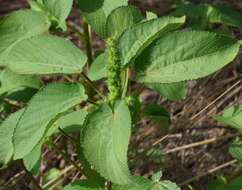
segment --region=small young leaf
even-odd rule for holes
[[[114,184],[112,187],[112,190],[149,190],[151,182],[151,181],[142,177],[139,177],[135,176],[134,175],[133,180],[135,183],[131,185],[118,185]]]
[[[69,41],[63,39],[59,37],[49,35],[47,36],[38,36],[28,39],[22,41],[15,46],[9,54],[8,59],[8,65],[11,70],[17,73],[24,74],[58,74],[63,73],[68,74],[77,73],[81,73],[83,67],[87,59],[84,53],[83,53]]]
[[[186,82],[180,82],[176,83],[171,83],[165,84],[167,83],[162,84],[158,83],[146,83],[145,85],[149,87],[149,88],[158,92],[161,96],[170,100],[177,101],[181,100],[185,98],[187,93]]]
[[[226,109],[225,109],[222,115],[218,115],[213,118],[217,120],[217,121],[221,122],[231,127],[233,127],[239,131],[242,132],[242,107],[241,105],[237,105],[235,106],[230,107]]]
[[[13,133],[18,121],[22,114],[24,110],[22,109],[12,114],[5,120],[0,124],[0,145],[1,143],[0,150],[0,168],[2,165],[6,165],[11,159],[13,155],[13,148],[12,139]]]
[[[107,35],[111,37],[112,36],[118,37],[128,28],[137,23],[138,23],[144,19],[140,11],[140,10],[135,7],[131,6],[122,6],[112,11],[109,16],[108,16],[106,25],[107,29]]]
[[[107,77],[107,69],[106,71],[107,67],[108,57],[109,57],[108,52],[104,52],[97,56],[97,57],[91,65],[88,75],[90,79],[95,81]]]
[[[155,173],[152,175],[152,181],[157,182],[159,182],[162,176],[162,172],[160,171]]]
[[[73,0],[32,0],[28,0],[29,5],[30,5],[32,10],[38,11],[41,12],[47,16],[52,23],[54,27],[59,28],[63,29],[61,30],[66,30],[66,25],[65,21],[69,14],[70,14],[73,3]]]
[[[19,121],[16,128],[14,132],[13,140],[14,148],[14,159],[18,159],[22,158],[31,152],[34,148],[43,138],[46,132],[58,118],[58,116],[82,101],[86,100],[87,97],[84,92],[84,87],[79,84],[65,84],[60,83],[58,84],[51,84],[47,86],[38,92],[30,101]]]
[[[63,190],[105,190],[105,188],[103,187],[99,187],[101,186],[97,185],[94,183],[87,180],[80,180],[82,181],[78,181],[70,184],[64,187]]]
[[[73,3],[73,0],[42,0],[43,4],[48,12],[51,20],[58,23],[57,28],[61,28],[62,30],[66,30],[66,25],[65,21],[69,14],[70,14]]]
[[[156,19],[159,17],[154,13],[149,11],[147,12],[146,13],[146,19],[149,20]]]
[[[2,19],[0,21],[0,66],[4,66],[8,63],[8,59],[6,59],[6,55],[7,56],[9,51],[19,42],[24,39],[41,34],[49,30],[50,23],[48,22],[48,18],[41,13],[35,11],[27,10],[18,10],[20,11],[15,11],[11,13]]]
[[[158,183],[156,182],[152,184],[149,190],[180,190],[180,188],[174,183],[170,181],[165,181],[167,180],[163,181],[162,181]]]
[[[42,83],[39,77],[33,76],[19,75],[13,72],[8,69],[3,69],[5,70],[0,71],[0,95],[7,92],[23,87],[29,87],[33,88],[38,89],[41,87]]]
[[[151,44],[154,40],[170,31],[172,31],[180,27],[185,21],[185,17],[175,18],[177,17],[164,17],[160,18],[154,19],[148,21],[137,24],[130,28],[125,31],[120,37],[119,41],[119,45],[118,45],[120,50],[122,65],[125,66],[131,62],[147,47]]]
[[[136,184],[131,185],[127,186],[114,185],[112,189],[113,190],[180,190],[180,189],[176,184],[169,181],[151,181],[143,178],[139,178],[135,177]]]
[[[130,113],[125,101],[121,101],[116,103],[113,110],[112,110],[108,104],[102,104],[98,109],[93,112],[89,114],[84,125],[84,129],[82,133],[81,146],[82,144],[84,155],[89,163],[104,177],[109,180],[117,184],[127,184],[131,183],[131,175],[129,171],[128,165],[127,158],[128,145],[131,131],[131,120]]]
[[[115,9],[118,7],[123,6],[127,6],[128,4],[128,0],[93,0],[91,4],[89,0],[78,0],[79,7],[82,12],[84,15],[87,21],[91,26],[96,33],[102,37],[106,37],[107,33],[106,28],[106,23],[108,15]]]
[[[26,169],[32,173],[33,175],[37,175],[39,171],[41,162],[41,151],[42,143],[39,143],[30,153],[23,158],[23,162]]]
[[[238,53],[240,45],[237,40],[224,36],[202,31],[189,31],[187,32],[175,32],[165,36],[156,42],[153,46],[146,49],[139,57],[136,61],[135,66],[137,70],[138,80],[144,83],[172,83],[201,78],[213,73],[232,61]]]
[[[236,140],[230,144],[229,148],[229,152],[232,156],[234,158],[240,162],[242,165],[242,141],[238,140]]]
[[[60,177],[60,175],[61,171],[59,169],[55,168],[52,168],[50,169],[44,174],[43,179],[43,184],[46,184],[51,181],[59,177]],[[58,187],[60,186],[58,186],[57,189],[59,189]]]

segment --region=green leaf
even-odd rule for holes
[[[145,83],[172,83],[201,78],[213,73],[220,69],[232,61],[238,53],[240,45],[235,39],[213,33],[202,31],[189,31],[187,32],[174,32],[158,40],[153,46],[146,49],[136,61],[137,76],[139,81]]]
[[[17,73],[24,74],[58,74],[63,73],[68,74],[77,73],[81,73],[83,67],[87,60],[85,54],[83,53],[69,41],[63,39],[59,37],[49,35],[47,36],[38,36],[28,39],[22,41],[15,46],[9,54],[8,59],[9,68],[13,71]]]
[[[90,79],[95,81],[98,80],[99,80],[106,77],[107,75],[107,68],[108,56],[109,56],[108,52],[104,52],[97,56],[97,57],[91,65],[88,75]]]
[[[70,113],[60,118],[56,121],[60,128],[66,132],[66,133],[79,132],[80,132],[82,126],[88,113],[86,110],[82,109],[81,110]]]
[[[41,87],[42,83],[39,77],[34,76],[20,75],[17,74],[13,72],[8,69],[3,69],[5,70],[0,71],[0,95],[7,92],[23,87],[29,87],[33,88],[38,89]]]
[[[19,121],[15,130],[13,138],[14,148],[14,158],[18,159],[22,158],[31,152],[34,148],[44,137],[47,131],[58,118],[62,114],[72,107],[86,99],[87,97],[84,92],[84,87],[79,84],[70,84],[61,83],[57,84],[51,84],[40,90],[30,101]]]
[[[99,172],[102,176],[116,184],[127,184],[131,183],[131,177],[128,166],[127,155],[129,141],[131,130],[131,120],[130,113],[125,101],[121,101],[115,104],[113,111],[108,104],[102,104],[98,109],[93,112],[89,114],[84,125],[84,129],[82,133],[83,136],[81,144],[82,144],[83,150],[84,155],[89,163],[93,166],[95,170]]]
[[[116,9],[111,12],[107,19],[106,28],[107,26],[107,34],[108,36],[112,36],[119,37],[125,30],[129,28],[133,25],[137,23],[138,23],[144,19],[140,11],[140,10],[135,7],[131,6],[124,6]]]
[[[230,26],[237,27],[241,29],[242,29],[242,25],[241,14],[233,9],[234,8],[224,5],[214,5],[202,4],[196,5],[189,3],[191,4],[185,4],[178,6],[178,7],[174,14],[178,16],[181,15],[187,15],[191,20],[194,24],[206,22],[213,24],[224,24]]]
[[[180,190],[180,189],[176,184],[169,181],[165,181],[167,180],[156,183],[158,182],[155,182],[153,183],[149,189],[150,190]]]
[[[152,181],[157,182],[158,180],[159,182],[162,176],[162,172],[160,171],[155,173],[154,173],[151,178],[152,178]]]
[[[127,186],[114,185],[112,189],[113,190],[180,190],[180,189],[176,184],[169,181],[151,181],[143,178],[137,177],[135,177],[136,184]]]
[[[226,190],[225,188],[227,184],[226,180],[223,176],[219,176],[217,179],[213,180],[210,182],[209,182],[207,190]]]
[[[216,119],[218,121],[230,126],[233,127],[241,132],[242,132],[242,106],[240,105],[237,105],[230,107],[224,110],[223,114],[222,115],[218,115],[213,118]]]
[[[46,8],[46,9],[49,13],[51,17],[51,20],[58,23],[58,24],[57,28],[61,28],[62,30],[66,30],[66,25],[65,21],[68,16],[70,13],[72,8],[73,2],[73,0],[43,0],[43,4]]]
[[[41,0],[27,0],[28,3],[32,10],[37,11],[44,12],[45,8],[43,4],[43,1]]]
[[[73,3],[73,0],[40,0],[42,1],[36,0],[28,0],[29,5],[30,5],[32,10],[39,11],[46,15],[52,23],[52,25],[56,28],[60,28],[65,31],[67,29],[66,22],[65,22],[67,18],[71,11]]]
[[[146,19],[148,20],[157,19],[158,18],[157,14],[153,13],[154,12],[147,11],[146,14]]]
[[[22,109],[12,114],[5,120],[0,124],[0,145],[1,143],[0,150],[0,166],[5,165],[10,161],[13,155],[13,148],[12,139],[13,133],[18,121],[22,114],[24,110]]]
[[[18,102],[22,102],[27,103],[33,96],[38,90],[37,89],[29,88],[22,88],[12,91],[5,96],[8,99],[12,101]]]
[[[161,96],[166,98],[170,100],[177,101],[181,100],[185,98],[187,93],[186,83],[184,82],[180,82],[176,83],[171,83],[165,84],[167,83],[162,84],[158,83],[146,83],[145,85],[149,87],[149,88],[158,92]]]
[[[38,35],[48,31],[50,24],[47,17],[40,13],[35,11],[27,10],[18,10],[20,11],[15,11],[11,13],[5,17],[1,20],[0,21],[0,66],[4,66],[8,64],[8,60],[6,57],[11,49],[19,42],[24,39],[30,38],[30,37]]]
[[[130,28],[125,31],[120,37],[118,46],[119,46],[122,65],[125,66],[131,62],[147,47],[151,44],[154,40],[170,31],[172,31],[180,27],[185,21],[185,17],[175,18],[177,17],[164,17],[160,18],[154,19],[148,21],[137,24]]]
[[[99,184],[99,186],[104,186],[106,182],[106,180],[96,171],[95,170],[90,164],[85,157],[83,153],[83,149],[81,145],[79,144],[78,148],[77,149],[77,157],[81,162],[83,170],[83,174],[85,175],[88,180],[88,181],[92,182],[96,184]]]
[[[29,171],[34,175],[37,175],[39,171],[41,162],[41,151],[42,143],[39,143],[30,153],[23,158],[23,162],[25,166],[25,168]]]
[[[238,140],[236,140],[230,144],[229,147],[229,152],[232,156],[234,158],[240,162],[242,165],[242,141]]]
[[[144,107],[143,112],[144,117],[145,117],[154,121],[160,124],[162,127],[167,128],[170,124],[170,116],[168,112],[162,107],[156,104],[149,104]]]
[[[60,175],[61,171],[59,169],[55,168],[52,168],[50,169],[44,174],[43,179],[43,184],[45,184],[45,185],[49,182],[59,177],[60,177]]]
[[[96,33],[102,37],[106,37],[107,32],[106,29],[106,23],[108,15],[115,9],[118,7],[123,6],[127,6],[128,4],[128,0],[93,0],[91,4],[89,0],[78,0],[79,7],[85,17],[87,21],[91,26]]]
[[[242,176],[241,176],[239,177],[238,177],[230,182],[226,188],[226,190],[242,190]]]
[[[63,190],[105,190],[105,189],[94,183],[87,180],[80,180],[82,181],[78,181],[70,184],[64,187]]]

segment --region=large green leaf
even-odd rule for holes
[[[51,84],[47,86],[38,92],[30,101],[19,121],[16,128],[14,132],[13,140],[14,146],[14,158],[18,159],[22,158],[31,152],[36,145],[42,140],[44,136],[47,131],[58,118],[62,114],[75,105],[86,99],[87,97],[84,92],[84,87],[79,84],[70,84],[60,83],[58,84]]]
[[[186,96],[187,90],[186,86],[186,82],[179,82],[177,83],[171,83],[165,84],[167,83],[162,84],[158,83],[146,83],[145,85],[154,90],[158,92],[161,96],[170,100],[176,100],[176,101],[184,99]]]
[[[197,5],[191,4],[184,4],[179,6],[175,12],[175,15],[186,15],[190,18],[193,23],[197,25],[198,23],[202,24],[205,22],[212,23],[220,23],[225,24],[229,26],[233,26],[235,27],[242,28],[242,22],[241,17],[242,15],[238,12],[236,11],[232,8],[228,6],[222,5],[215,5],[201,4]]]
[[[106,37],[107,32],[106,31],[106,23],[108,15],[115,9],[118,7],[128,5],[128,0],[92,0],[91,4],[89,0],[78,0],[79,5],[80,9],[84,15],[87,21],[91,26],[96,33],[102,37]]]
[[[0,71],[0,95],[7,92],[18,89],[18,88],[23,87],[28,87],[35,88],[37,89],[41,87],[42,83],[39,77],[34,76],[20,75],[14,73],[8,69],[3,69],[5,70]]]
[[[213,118],[216,119],[218,121],[235,128],[241,132],[242,132],[242,107],[241,105],[237,105],[235,106],[230,107],[226,109],[225,109],[222,115],[218,115]]]
[[[8,59],[6,59],[6,57],[8,53],[12,48],[16,44],[22,40],[36,35],[41,34],[47,31],[50,25],[49,21],[48,23],[48,18],[41,13],[35,11],[27,10],[21,10],[19,11],[15,11],[5,17],[1,20],[0,21],[0,65],[2,66],[8,64]]]
[[[157,41],[153,46],[146,49],[139,57],[136,61],[135,68],[136,66],[138,79],[142,83],[172,83],[201,78],[213,73],[226,65],[232,61],[238,53],[240,45],[237,41],[231,38],[213,33],[202,31],[190,31],[186,32],[175,32],[164,37]]]
[[[28,39],[22,41],[16,45],[11,49],[13,50],[9,53],[8,60],[8,65],[10,69],[17,73],[24,74],[52,74],[69,73],[67,74],[74,73],[80,73],[82,70],[82,68],[86,62],[86,57],[84,53],[83,53],[69,41],[63,39],[59,37],[49,35],[47,36],[38,36]]]
[[[225,190],[242,190],[242,176],[241,176],[239,177],[238,177],[231,181],[228,185]]]
[[[147,47],[151,44],[154,40],[170,31],[172,31],[180,27],[185,21],[185,17],[175,18],[177,17],[163,17],[161,18],[153,19],[148,21],[137,24],[130,28],[125,31],[120,37],[119,43],[118,45],[120,50],[120,54],[123,67],[124,66],[128,64],[133,60]]]
[[[104,52],[97,56],[97,57],[91,65],[88,75],[91,80],[98,80],[106,77],[107,75],[107,68],[108,56],[109,56],[108,52]]]
[[[131,177],[128,166],[127,155],[129,141],[131,130],[131,120],[130,113],[128,107],[124,101],[116,102],[113,111],[108,104],[102,104],[98,109],[93,112],[89,114],[84,125],[84,129],[82,133],[83,138],[81,140],[82,145],[84,154],[87,160],[102,176],[111,181],[117,184],[127,184],[131,183]]]
[[[23,162],[26,169],[32,173],[33,175],[37,175],[39,171],[41,163],[41,151],[42,143],[39,143],[30,153],[23,158]]]
[[[229,151],[233,158],[234,158],[240,162],[242,165],[242,141],[238,140],[235,140],[235,141],[231,143],[229,147]]]
[[[44,14],[50,19],[55,27],[60,28],[63,30],[66,30],[66,25],[65,21],[69,14],[70,14],[73,3],[73,0],[40,0],[42,1],[36,0],[28,0],[28,2],[33,10],[42,12]]]
[[[113,36],[117,37],[121,35],[126,29],[137,23],[138,23],[144,19],[144,18],[139,10],[139,9],[136,8],[132,6],[124,6],[120,7],[111,12],[107,19],[106,28],[107,26],[107,35],[109,36]]]
[[[1,123],[0,128],[0,145],[1,143],[0,150],[0,167],[3,165],[7,164],[11,159],[13,155],[13,148],[12,139],[13,133],[18,121],[24,110],[20,110],[10,115],[6,120]]]
[[[63,190],[105,190],[105,188],[101,187],[98,185],[97,185],[90,181],[86,180],[80,180],[82,181],[78,181],[70,184],[64,187]]]

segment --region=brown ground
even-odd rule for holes
[[[188,82],[189,90],[187,98],[181,102],[173,102],[162,99],[157,94],[147,90],[142,95],[145,101],[152,102],[156,102],[164,106],[171,112],[172,118],[172,127],[167,136],[163,134],[159,127],[148,121],[142,121],[138,126],[138,132],[132,139],[130,155],[130,165],[133,173],[148,176],[154,171],[163,170],[164,178],[172,180],[180,184],[193,177],[208,172],[208,171],[232,160],[228,153],[228,147],[229,139],[222,140],[210,144],[182,150],[163,156],[162,152],[195,142],[216,137],[233,134],[235,132],[215,122],[212,118],[212,116],[219,113],[226,107],[230,105],[242,103],[242,98],[241,93],[242,87],[240,82],[241,78],[241,58],[240,54],[233,63],[211,76],[198,81]],[[8,187],[2,188],[5,190],[11,190],[15,189],[24,190],[30,189],[28,179],[20,170],[17,163],[12,163],[7,169],[0,171],[0,190],[1,184],[8,183]],[[165,14],[172,9],[172,0],[132,0],[132,4],[139,6],[143,10],[151,10],[161,15]],[[196,190],[203,190],[210,179],[219,174],[224,173],[231,179],[237,171],[238,167],[236,164],[232,164],[227,167],[216,172],[210,175],[206,175],[194,181],[193,184]],[[41,171],[46,172],[48,168],[54,167],[64,169],[68,164],[62,159],[60,155],[46,151],[43,156],[43,160]],[[26,6],[25,0],[0,0],[0,16],[17,9]],[[73,148],[64,138],[58,139],[58,145],[66,149],[70,155],[74,158]],[[72,179],[77,179],[80,175],[77,171],[73,170],[66,173],[62,179],[66,182]],[[235,0],[225,1],[241,11],[242,4]],[[75,10],[70,19],[74,22],[79,23],[78,11]],[[102,42],[95,37],[94,44],[95,49],[102,47]],[[239,31],[234,31],[236,36],[240,37]],[[204,1],[200,0],[200,2],[213,2],[210,0]],[[182,189],[188,189],[184,185]],[[214,2],[221,2],[221,0],[213,1]],[[68,36],[72,39],[72,36]]]

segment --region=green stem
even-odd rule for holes
[[[57,152],[61,155],[64,159],[65,160],[73,165],[78,171],[82,172],[82,171],[81,167],[72,160],[71,160],[67,154],[61,150],[58,148],[60,147],[58,147],[51,141],[50,140],[48,144]]]
[[[66,75],[64,75],[64,78],[69,82],[74,83],[74,80],[70,77]]]
[[[77,35],[80,41],[84,41],[85,37],[83,33],[81,28],[73,22],[71,21],[70,21],[67,23],[68,25],[69,30]]]
[[[134,94],[134,96],[138,96],[142,93],[145,88],[145,85],[143,84],[137,88]]]
[[[81,73],[81,78],[95,91],[96,91],[97,94],[104,100],[105,100],[105,96],[101,93],[95,85],[88,77],[86,77],[88,76],[83,73]]]
[[[62,129],[59,127],[58,129],[61,133],[62,135],[68,139],[75,145],[77,144],[75,139],[69,135]]]
[[[25,172],[28,177],[31,181],[34,186],[35,186],[36,190],[42,190],[42,189],[38,182],[33,176],[26,168],[24,165],[23,161],[21,160],[19,160],[19,163],[22,168]]]
[[[123,86],[122,97],[123,99],[126,95],[128,90],[129,76],[130,69],[128,67],[125,73],[124,85]]]
[[[83,19],[83,23],[84,35],[85,38],[86,52],[88,60],[87,65],[87,70],[89,69],[93,61],[93,54],[92,50],[91,37],[91,32],[89,24],[84,20],[86,19]]]

